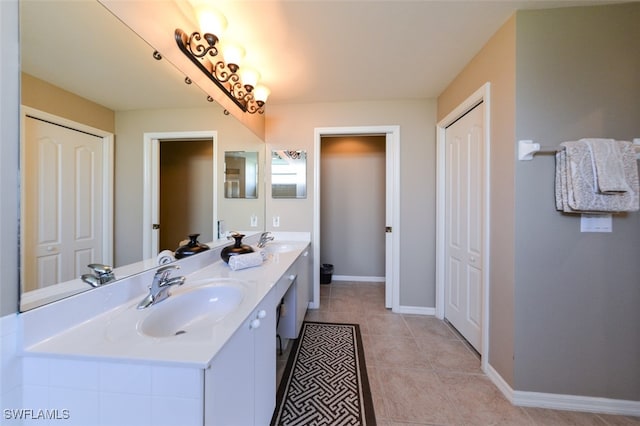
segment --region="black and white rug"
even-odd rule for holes
[[[278,392],[276,408],[271,424],[287,426],[294,425],[363,425],[370,426],[376,424],[371,394],[366,369],[362,341],[358,324],[341,324],[310,322],[304,322],[299,338],[294,342]]]

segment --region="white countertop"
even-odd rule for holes
[[[205,338],[196,338],[188,334],[166,337],[150,337],[137,331],[136,325],[157,308],[161,309],[166,300],[142,310],[135,308],[145,294],[138,293],[121,303],[85,320],[80,319],[77,323],[58,332],[32,342],[26,341],[25,355],[38,356],[53,356],[134,362],[155,363],[206,368],[220,349],[243,323],[293,263],[308,246],[309,241],[279,241],[275,244],[286,244],[292,247],[290,251],[269,254],[261,266],[236,271],[232,271],[227,264],[220,260],[185,275],[187,279],[183,286],[172,288],[170,299],[195,288],[201,280],[211,278],[228,278],[243,282],[244,296],[239,306],[212,327]],[[82,303],[81,295],[77,295],[75,303]],[[140,284],[132,282],[132,286],[140,289]],[[126,278],[118,285],[127,286]],[[179,270],[172,275],[181,275]],[[37,326],[33,321],[30,326]]]

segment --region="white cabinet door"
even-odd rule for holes
[[[307,248],[298,258],[279,282],[278,285],[287,286],[289,287],[284,296],[284,302],[285,310],[281,314],[280,323],[278,328],[278,332],[281,337],[289,339],[297,339],[308,308],[309,301],[311,300],[310,293],[310,289],[312,289],[312,263],[309,249]]]
[[[305,250],[301,255],[296,262],[297,279],[296,306],[296,334],[298,336],[307,311],[310,299],[309,297],[312,279],[312,275],[310,273],[310,259],[309,250]]]
[[[214,359],[210,368],[205,373],[205,425],[226,426],[269,425],[275,407],[276,387],[276,322],[274,293],[270,292],[219,352]]]
[[[254,352],[253,333],[246,320],[215,357],[210,368],[205,371],[205,425],[225,426],[246,425],[252,425],[254,420],[253,388],[254,382]]]
[[[254,407],[255,425],[268,425],[275,409],[277,384],[276,384],[276,306],[275,293],[270,291],[257,310],[254,318],[260,321],[259,327],[253,329],[254,345],[254,397],[255,403]]]

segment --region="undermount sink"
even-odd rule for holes
[[[137,329],[140,334],[158,338],[183,335],[209,328],[235,310],[240,304],[244,297],[244,291],[240,285],[230,280],[212,280],[199,283],[198,287],[172,296],[150,308],[152,312],[137,324]]]

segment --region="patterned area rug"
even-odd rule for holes
[[[278,392],[277,403],[271,425],[289,426],[294,425],[363,425],[371,426],[376,424],[371,394],[367,376],[363,347],[358,324],[341,324],[310,322],[304,322],[299,338],[294,342]]]

